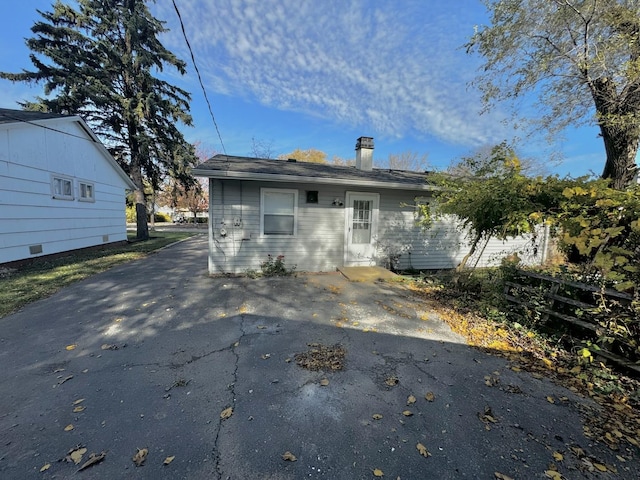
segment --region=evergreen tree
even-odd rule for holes
[[[82,115],[101,137],[115,158],[130,176],[136,186],[137,238],[148,239],[147,215],[143,181],[148,181],[155,191],[166,174],[188,185],[193,182],[188,169],[196,160],[194,147],[186,142],[176,124],[192,125],[189,111],[190,93],[156,77],[166,67],[173,67],[181,74],[185,73],[186,64],[163,46],[157,37],[166,30],[163,23],[152,16],[144,0],[78,0],[76,8],[56,0],[51,12],[38,11],[43,20],[35,23],[31,30],[34,35],[25,42],[33,53],[29,57],[35,69],[14,73],[0,73],[0,77],[15,82],[43,83],[45,96],[23,104],[25,108],[64,114]]]

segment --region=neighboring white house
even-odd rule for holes
[[[45,255],[126,240],[125,194],[136,187],[84,121],[79,117],[5,109],[0,109],[0,264]]]
[[[216,155],[193,170],[194,175],[209,178],[209,273],[241,273],[249,269],[257,270],[268,256],[285,255],[285,265],[297,267],[299,271],[332,271],[341,266],[374,265],[389,266],[392,256],[398,269],[438,269],[455,267],[468,251],[468,238],[454,221],[440,222],[426,232],[416,225],[416,202],[427,201],[436,187],[428,183],[428,175],[423,172],[373,169],[373,138],[360,137],[356,146],[356,167],[349,167],[324,164]],[[516,252],[529,263],[541,262],[545,247],[533,244],[532,237],[511,238],[507,243],[492,238],[469,264],[483,266],[497,264],[503,256]]]

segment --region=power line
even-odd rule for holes
[[[175,0],[172,0],[173,5],[178,17],[184,38],[192,60],[204,97],[208,107],[209,112],[217,133],[224,154],[227,155],[218,126],[213,113],[212,107],[210,102],[197,64],[195,58],[192,48],[188,39],[182,17]]]

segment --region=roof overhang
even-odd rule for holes
[[[205,177],[224,180],[225,179],[271,182],[300,183],[339,185],[365,187],[386,189],[420,191],[434,191],[442,189],[437,186],[426,184],[418,184],[398,182],[387,182],[364,179],[360,180],[351,178],[319,177],[313,177],[297,175],[275,174],[222,170],[194,169],[191,174],[201,177]]]

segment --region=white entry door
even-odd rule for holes
[[[374,241],[377,233],[379,194],[352,192],[346,192],[345,233],[345,266],[370,265],[374,264],[373,258],[375,251]]]

